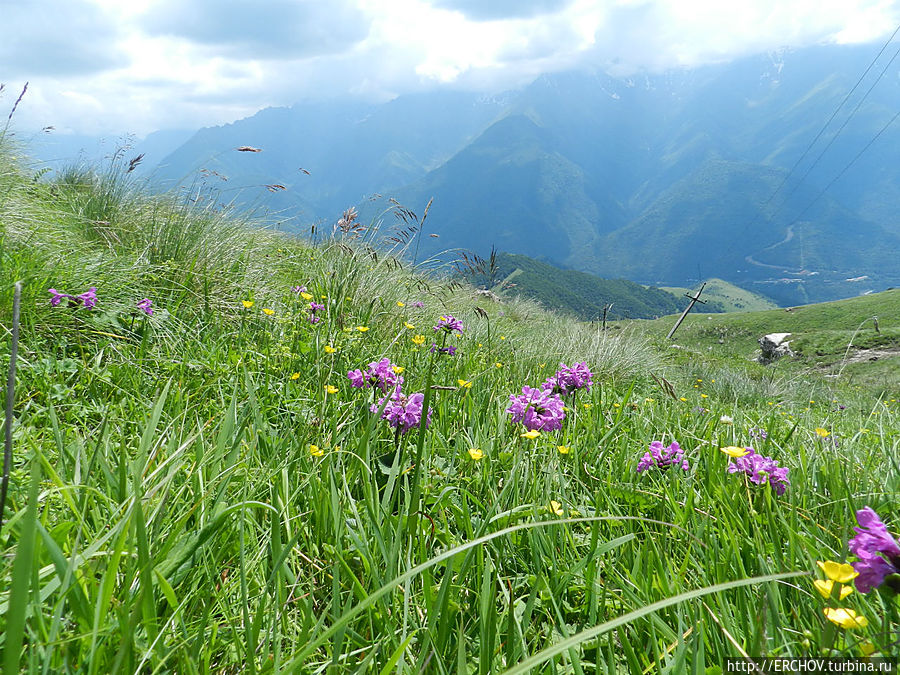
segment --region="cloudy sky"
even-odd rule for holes
[[[541,73],[581,66],[617,72],[690,66],[783,47],[826,42],[867,42],[886,39],[900,22],[900,0],[263,0],[0,0],[3,39],[0,43],[0,118],[4,118],[27,80],[30,86],[14,118],[23,130],[53,125],[59,131],[89,134],[144,133],[166,128],[194,128],[233,121],[264,107],[314,99],[363,98],[382,101],[402,93],[440,86],[496,91],[522,85]]]

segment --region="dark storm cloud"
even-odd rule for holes
[[[429,0],[430,4],[437,8],[458,11],[465,15],[468,19],[475,21],[482,21],[519,18],[529,18],[558,11],[569,5],[571,0]]]
[[[128,64],[128,60],[117,44],[117,31],[114,22],[95,6],[76,0],[43,0],[39,2],[26,2],[11,0],[0,0],[0,26],[2,30],[0,41],[0,76],[4,79],[16,77],[61,76],[89,74]]]
[[[215,49],[222,56],[262,59],[298,58],[339,52],[347,49],[368,35],[368,18],[347,0],[322,1],[318,0],[269,0],[259,3],[250,3],[245,0],[166,0],[155,5],[144,18],[144,28],[151,34],[173,35]]]

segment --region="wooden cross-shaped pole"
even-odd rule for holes
[[[691,296],[689,293],[684,295],[692,300],[691,301],[669,333],[666,339],[671,339],[676,331],[692,308],[696,302],[700,302],[702,304],[706,304],[705,301],[698,300],[705,286],[705,281],[697,292],[695,296]]]

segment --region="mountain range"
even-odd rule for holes
[[[900,144],[900,123],[894,124],[900,100],[900,79],[893,49],[887,49],[868,71],[878,45],[828,45],[750,56],[736,61],[664,73],[616,76],[601,72],[572,71],[541,76],[524,88],[495,95],[441,91],[402,96],[382,105],[340,100],[266,109],[233,124],[202,129],[166,156],[147,157],[145,164],[157,186],[204,183],[223,201],[264,209],[279,226],[301,232],[313,225],[328,226],[349,206],[357,206],[364,222],[374,221],[390,207],[389,196],[420,214],[431,198],[425,236],[420,237],[420,258],[463,249],[485,256],[492,248],[529,256],[561,267],[658,286],[685,286],[707,277],[719,277],[787,304],[836,299],[900,284],[900,166],[890,150]],[[248,145],[260,152],[237,152]]]

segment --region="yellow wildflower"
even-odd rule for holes
[[[253,301],[249,300],[242,300],[242,303],[244,307],[249,309],[254,305]]]
[[[298,372],[294,372],[296,373],[291,374],[290,378],[291,380],[295,380],[299,379],[300,375],[300,373]]]
[[[593,404],[591,403],[583,403],[583,407],[587,410],[590,410],[593,406]]]
[[[367,332],[369,329],[369,327],[365,326],[357,326],[356,329],[357,331],[362,332]]]
[[[477,448],[471,448],[467,451],[473,461],[477,461],[483,459],[484,453],[481,449]]]
[[[688,399],[684,397],[680,397],[679,400],[683,402],[686,402],[687,400]]]
[[[406,306],[404,305],[406,304],[401,301],[397,301],[396,304],[397,306],[402,308],[402,307]]]
[[[324,345],[324,350],[326,354],[331,354],[336,353],[337,349],[330,345]]]
[[[817,564],[828,579],[842,583],[847,583],[857,577],[858,573],[851,564],[843,563],[839,563],[832,561],[817,561]]]
[[[301,292],[301,297],[305,300],[310,301],[315,297],[311,294],[307,292]]]
[[[846,585],[842,585],[839,594],[839,599],[842,600],[851,594],[854,590],[853,586]]]
[[[336,387],[332,385],[325,385],[324,388],[326,394],[334,394],[338,393],[339,389]]]
[[[818,579],[813,582],[815,588],[826,600],[830,598],[834,585],[834,581],[830,580],[820,580]]]
[[[845,629],[862,628],[868,625],[868,621],[864,616],[857,614],[854,610],[846,608],[824,608],[823,612],[827,619],[833,623]]]
[[[404,367],[403,367],[395,365],[391,367],[393,368],[392,369],[395,374],[400,374],[405,370]]]
[[[404,322],[405,329],[406,328],[410,330],[412,330],[416,327],[414,325],[409,323],[410,322]]]
[[[268,308],[263,308],[262,310],[266,315],[271,316],[275,314],[275,310]]]
[[[819,427],[818,427],[814,430],[816,434],[818,437],[823,438],[829,437],[830,433],[827,429]]]
[[[556,447],[559,453],[564,455],[569,453],[570,452],[570,448],[568,446],[560,445]]]
[[[562,516],[564,512],[563,513],[562,505],[558,502],[554,500],[550,501],[549,509],[552,513],[558,516]]]
[[[529,439],[533,440],[539,437],[541,432],[536,430],[531,430],[520,434],[520,437]]]
[[[311,455],[315,457],[320,457],[324,455],[324,450],[313,444],[310,444],[309,449]]]
[[[708,398],[708,395],[704,393],[705,394],[701,394],[701,398]]]
[[[472,386],[472,381],[468,381],[463,379],[459,379],[457,380],[459,387],[467,389],[470,389]]]
[[[494,364],[496,368],[501,368],[503,367],[503,363],[499,362],[497,362]]]
[[[425,339],[424,335],[416,335],[412,337],[412,342],[417,345],[423,345],[425,341]]]
[[[744,456],[748,454],[748,450],[746,448],[734,446],[728,446],[726,447],[720,448],[721,451],[730,457],[735,458],[739,458]]]

